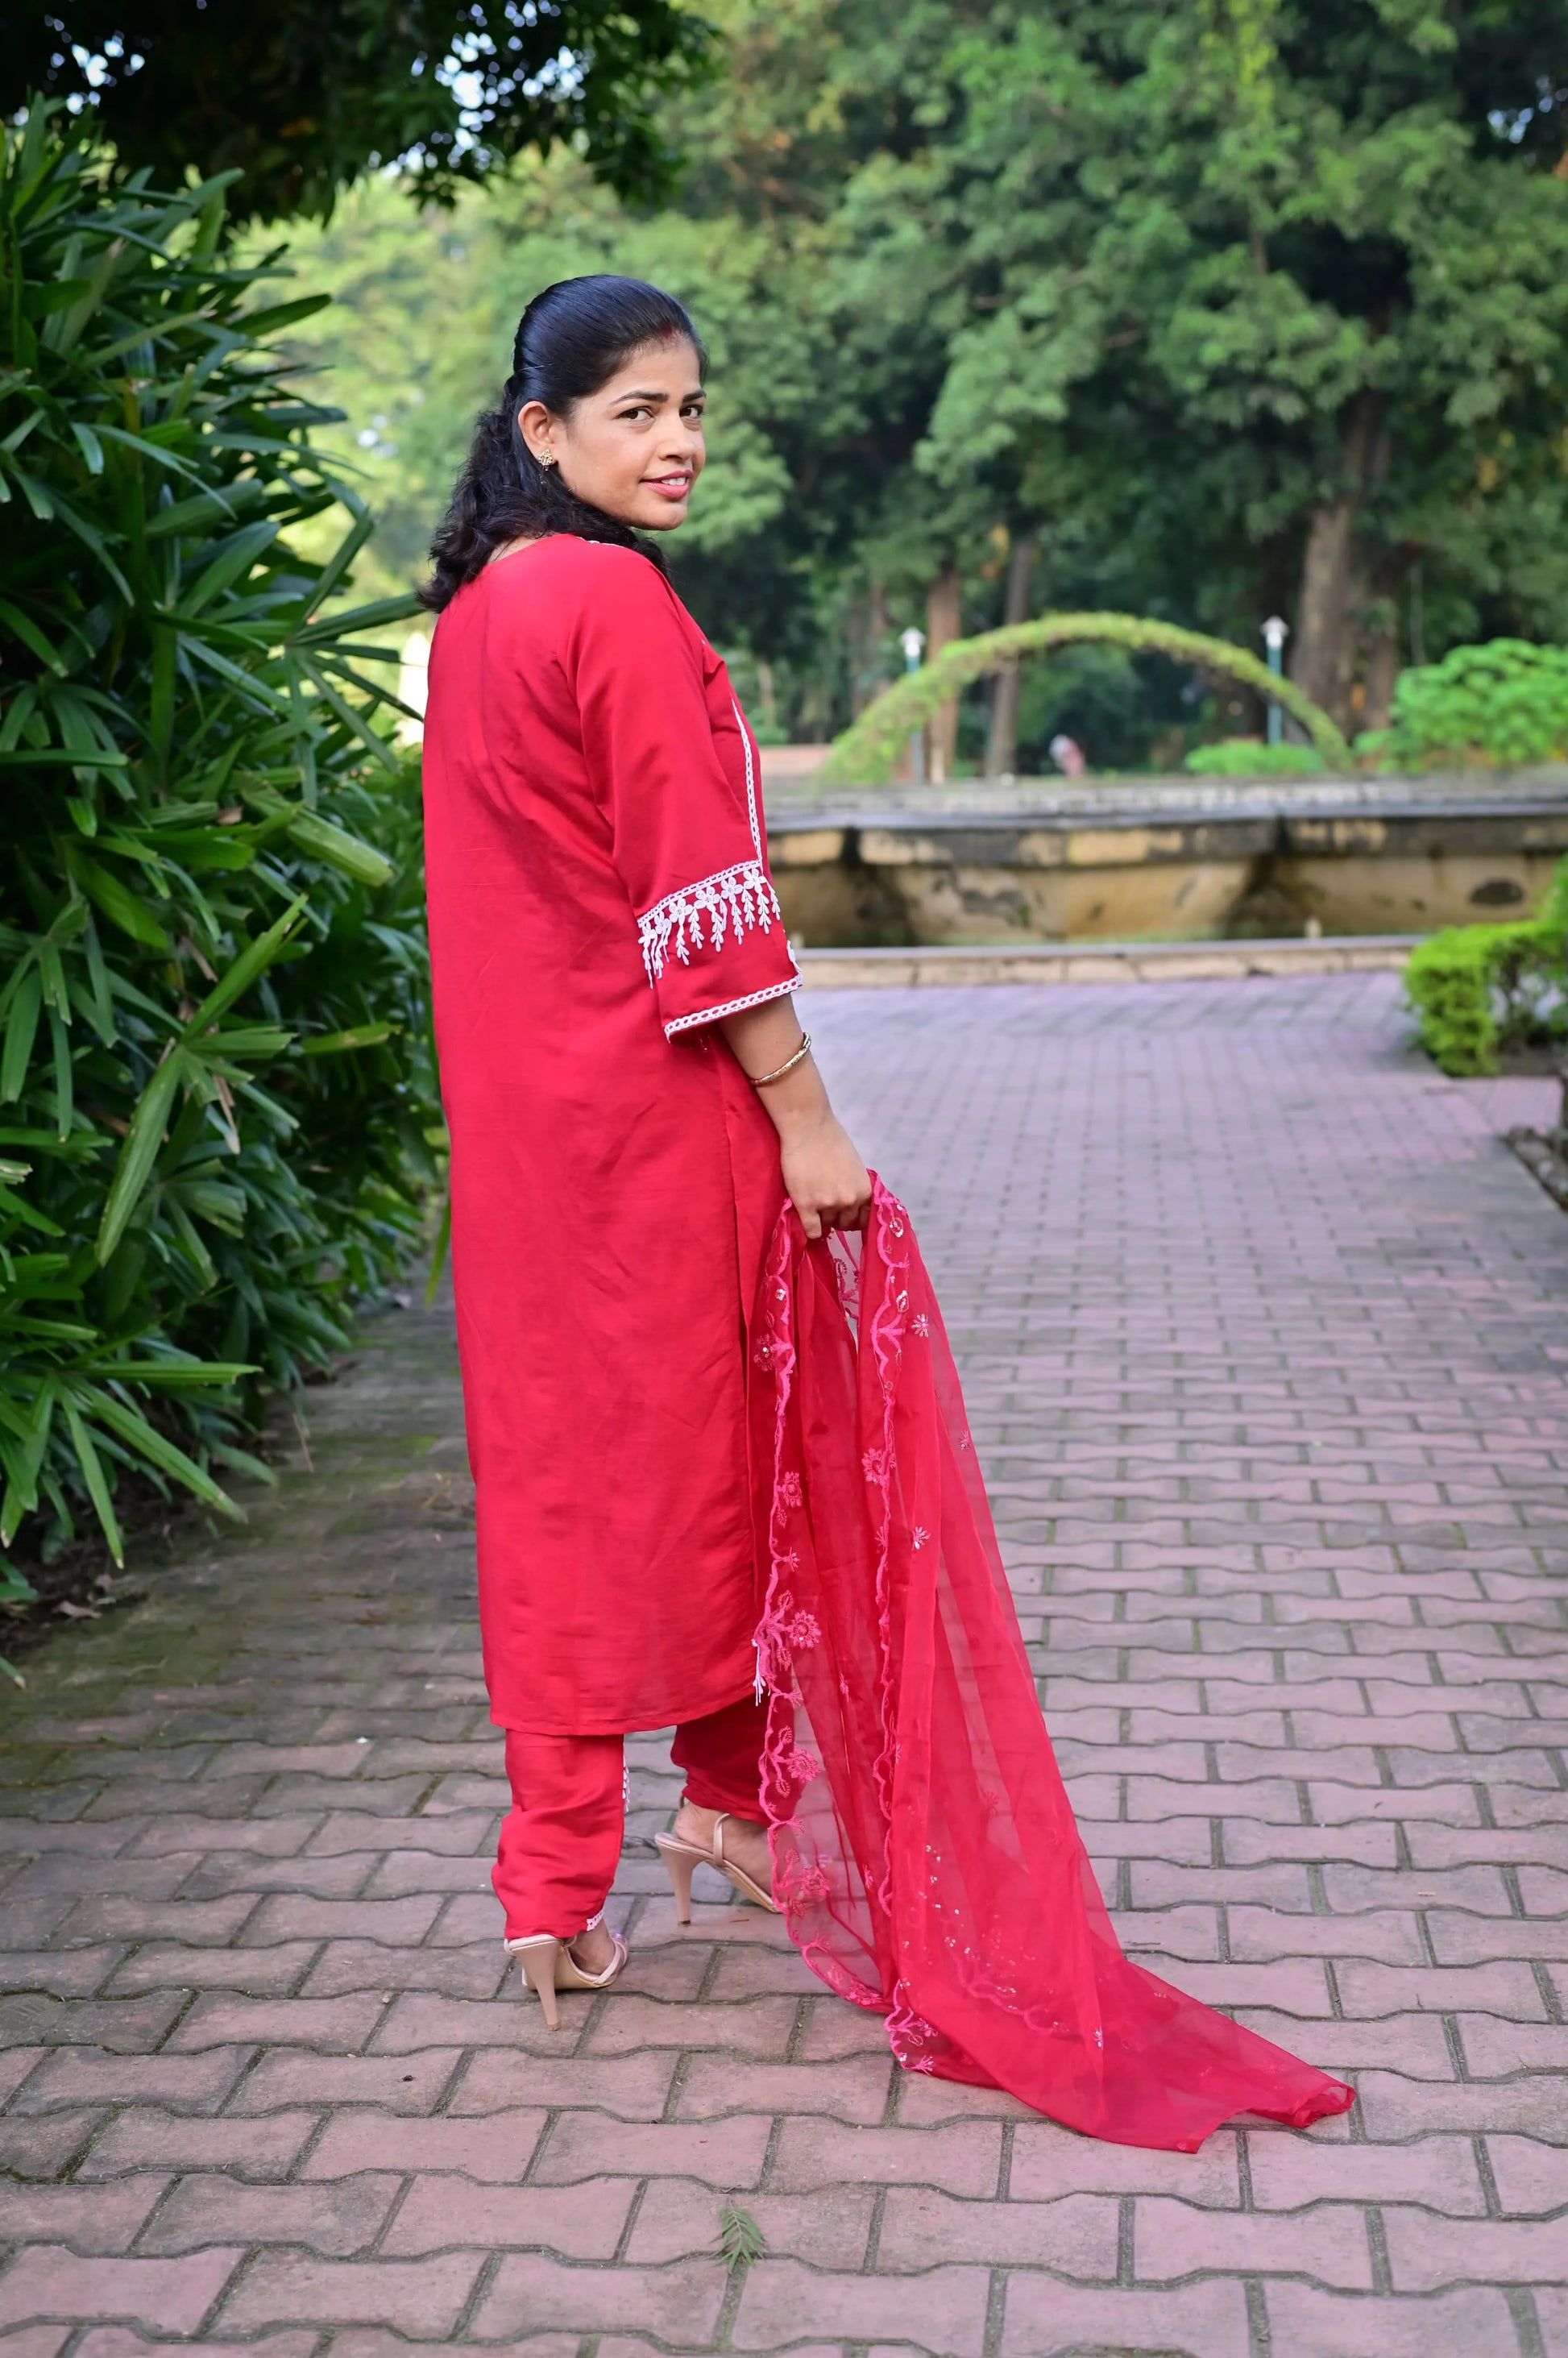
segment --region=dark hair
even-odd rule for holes
[[[577,497],[563,481],[558,467],[543,467],[529,449],[517,423],[520,407],[535,399],[559,416],[603,385],[628,355],[645,343],[689,339],[705,371],[707,354],[684,307],[670,294],[637,279],[602,273],[557,282],[536,295],[523,314],[514,341],[512,372],[494,407],[479,416],[468,460],[431,547],[433,576],[418,591],[422,604],[438,611],[482,570],[495,549],[518,537],[560,533],[637,548],[664,571],[663,557],[622,522]]]

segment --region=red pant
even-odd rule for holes
[[[492,1883],[504,1911],[506,1938],[546,1933],[563,1939],[575,1937],[601,1909],[614,1876],[622,1843],[624,1807],[623,1739],[622,1736],[547,1736],[507,1730],[504,1757],[514,1804],[502,1826]],[[671,1758],[686,1773],[685,1797],[695,1804],[762,1822],[759,1763],[767,1710],[749,1693],[738,1702],[677,1728]]]

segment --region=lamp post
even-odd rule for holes
[[[1266,646],[1268,667],[1275,676],[1282,675],[1282,649],[1290,629],[1281,617],[1275,615],[1267,619],[1260,628]],[[1270,700],[1267,712],[1267,741],[1271,747],[1280,744],[1282,739],[1282,715],[1279,703]]]
[[[905,660],[906,674],[914,674],[920,666],[926,635],[917,627],[912,625],[902,633],[900,642]],[[925,740],[923,728],[918,726],[913,730],[911,743],[912,782],[917,784],[925,783]]]

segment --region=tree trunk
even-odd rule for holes
[[[863,643],[857,633],[851,640],[850,706],[852,717],[857,717],[888,683],[881,671],[889,628],[884,584],[874,576],[870,584]]]
[[[1351,723],[1350,693],[1354,679],[1357,636],[1356,532],[1361,503],[1377,469],[1383,412],[1382,395],[1364,391],[1348,406],[1342,427],[1340,493],[1312,512],[1303,564],[1295,633],[1290,666],[1291,677],[1344,729]]]
[[[1393,692],[1400,667],[1397,629],[1391,622],[1374,630],[1368,640],[1361,725],[1368,730],[1386,729],[1390,719]]]
[[[997,777],[1012,773],[1016,770],[1020,676],[1019,662],[1015,657],[1004,665],[993,680],[986,764],[987,776]],[[1021,532],[1014,536],[1011,551],[1003,612],[1004,627],[1021,623],[1028,618],[1031,583],[1036,547],[1034,534]]]
[[[957,563],[949,558],[933,581],[928,593],[926,663],[934,662],[944,648],[961,635],[961,583]],[[932,783],[944,784],[952,777],[956,759],[958,709],[957,696],[944,700],[932,719],[930,733]]]

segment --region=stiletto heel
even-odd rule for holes
[[[694,1869],[697,1860],[697,1854],[667,1849],[659,1837],[655,1837],[674,1891],[677,1924],[689,1925],[691,1921],[691,1887]]]
[[[613,1953],[610,1963],[597,1974],[583,1968],[572,1954],[570,1943],[555,1936],[537,1935],[506,1939],[503,1944],[508,1955],[516,1957],[525,1987],[538,1995],[547,2028],[553,2031],[560,2028],[557,1994],[561,1989],[604,1990],[618,1978],[628,1960],[628,1945],[621,1936],[612,1934]],[[593,1930],[602,1920],[597,1916],[584,1931]]]
[[[770,1891],[762,1887],[743,1867],[725,1855],[722,1829],[730,1813],[720,1812],[714,1823],[712,1845],[709,1849],[690,1844],[673,1833],[659,1833],[653,1837],[664,1861],[675,1891],[676,1921],[689,1925],[692,1873],[697,1864],[709,1864],[724,1875],[742,1896],[772,1913],[781,1912]]]
[[[557,1962],[563,1944],[554,1937],[546,1937],[507,1944],[518,1959],[524,1989],[532,1989],[539,1997],[547,2028],[553,2031],[559,2028],[556,1977]]]

